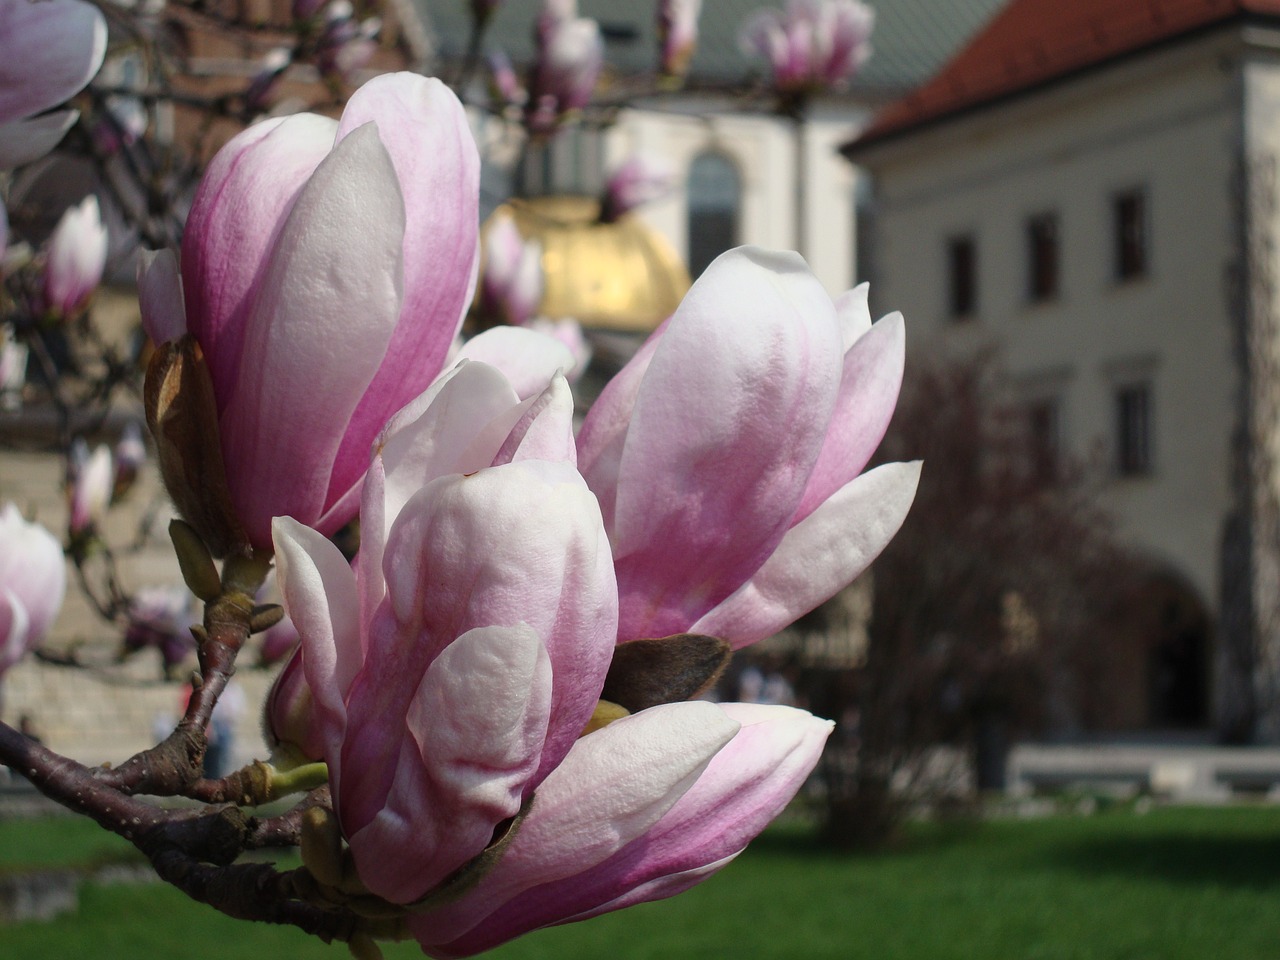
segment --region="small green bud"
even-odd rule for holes
[[[222,592],[221,582],[212,556],[208,548],[192,526],[181,519],[173,519],[168,527],[184,581],[193,594],[206,603],[215,600]]]

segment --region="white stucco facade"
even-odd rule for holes
[[[1242,310],[1239,278],[1280,317],[1279,286],[1241,254],[1244,212],[1254,232],[1253,249],[1277,252],[1270,238],[1280,237],[1279,205],[1259,196],[1258,183],[1273,184],[1280,145],[1280,69],[1272,46],[1236,27],[1155,49],[866,146],[855,154],[874,176],[875,213],[873,307],[902,310],[908,320],[909,350],[962,352],[993,343],[1028,402],[1049,401],[1057,408],[1058,446],[1065,454],[1109,473],[1103,495],[1123,538],[1153,564],[1183,577],[1215,618],[1220,613],[1224,533],[1240,490],[1233,486],[1233,433],[1241,429],[1247,372],[1241,349]],[[1118,393],[1130,385],[1144,385],[1149,399],[1150,468],[1128,477],[1118,471]],[[1140,193],[1145,207],[1146,268],[1139,277],[1116,279],[1116,197]],[[1044,214],[1057,217],[1058,293],[1038,302],[1030,293],[1029,219]],[[976,252],[975,306],[965,318],[950,316],[948,241],[969,237]],[[1222,684],[1211,681],[1213,714],[1221,711]]]

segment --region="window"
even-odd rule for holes
[[[1050,483],[1057,478],[1059,471],[1060,445],[1058,404],[1053,398],[1032,401],[1027,408],[1027,415],[1029,467],[1033,479],[1043,483]]]
[[[690,167],[687,198],[688,208],[688,264],[691,276],[695,278],[721,253],[738,245],[742,188],[738,170],[730,159],[718,152],[704,152],[695,158]]]
[[[1148,383],[1121,386],[1116,390],[1117,468],[1121,476],[1136,476],[1148,474],[1152,471],[1151,430],[1151,392]]]
[[[1044,213],[1031,218],[1027,225],[1028,257],[1028,293],[1030,301],[1039,302],[1055,298],[1059,292],[1059,235],[1057,213]]]
[[[971,235],[951,237],[947,242],[949,315],[956,319],[966,319],[973,315],[976,305],[977,288],[976,267],[976,242]]]
[[[1144,190],[1135,189],[1116,194],[1113,199],[1114,269],[1116,279],[1123,281],[1143,276],[1148,269],[1147,205]]]

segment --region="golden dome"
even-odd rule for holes
[[[545,291],[539,314],[554,318],[574,317],[586,328],[648,332],[672,314],[691,284],[687,270],[666,239],[638,218],[626,214],[614,223],[598,223],[599,203],[595,198],[579,196],[546,196],[513,200],[497,209],[486,223],[484,233],[497,216],[512,215],[522,236],[542,242]]]

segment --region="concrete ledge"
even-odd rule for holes
[[[1086,746],[1059,746],[1023,744],[1011,751],[1007,767],[1009,792],[1017,797],[1076,788],[1144,792],[1181,802],[1225,802],[1239,796],[1280,798],[1280,749],[1193,746],[1092,745]]]

